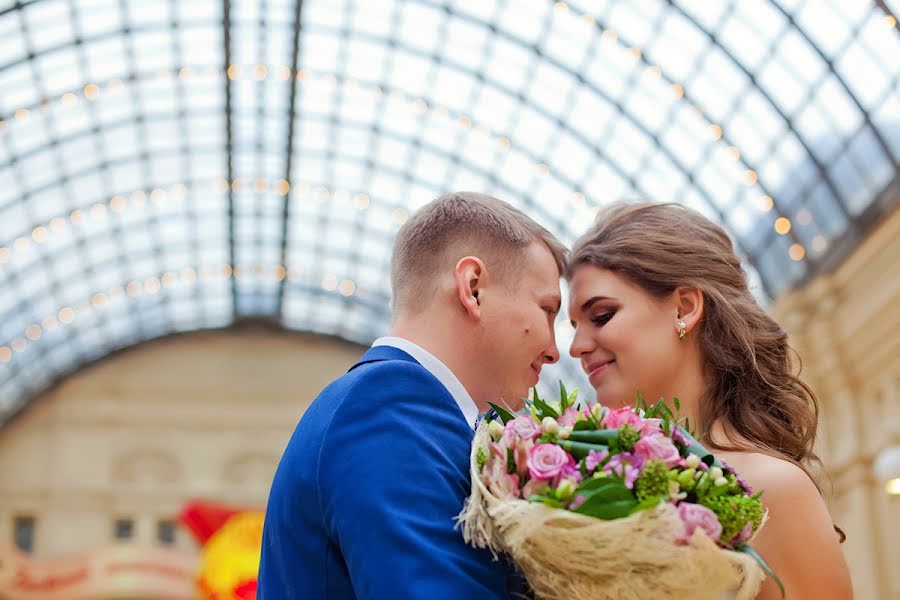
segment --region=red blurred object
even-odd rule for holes
[[[204,500],[192,500],[187,503],[177,517],[178,521],[190,531],[201,546],[205,545],[211,536],[224,525],[227,520],[236,514],[246,511],[243,509],[238,509],[228,506]]]
[[[234,591],[234,595],[242,600],[256,600],[257,588],[257,580],[248,580],[235,587]]]

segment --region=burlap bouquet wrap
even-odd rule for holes
[[[484,484],[476,459],[477,448],[488,446],[490,439],[486,422],[476,432],[470,459],[472,491],[459,518],[465,540],[476,547],[489,549],[496,555],[506,553],[514,559],[538,598],[542,600],[577,600],[584,599],[636,600],[655,599],[701,600],[722,597],[749,600],[755,596],[764,577],[762,570],[752,558],[744,554],[722,549],[698,530],[687,546],[674,543],[682,530],[681,521],[674,507],[669,503],[616,520],[603,520],[521,499],[500,499]]]

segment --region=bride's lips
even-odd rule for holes
[[[586,366],[584,370],[588,375],[589,380],[593,380],[594,377],[598,376],[606,371],[616,360],[612,359],[611,360],[593,363]]]

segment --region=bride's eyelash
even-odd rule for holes
[[[609,322],[616,312],[610,311],[608,312],[602,313],[592,318],[591,320],[595,325],[600,326],[604,325]]]

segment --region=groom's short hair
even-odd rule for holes
[[[400,229],[395,240],[391,261],[392,306],[394,311],[419,312],[430,303],[436,290],[439,276],[447,273],[464,256],[478,256],[502,284],[512,285],[525,265],[521,261],[522,251],[535,241],[543,243],[552,254],[560,273],[564,273],[568,250],[556,237],[521,211],[503,201],[484,194],[472,192],[454,192],[442,196],[417,211]]]

